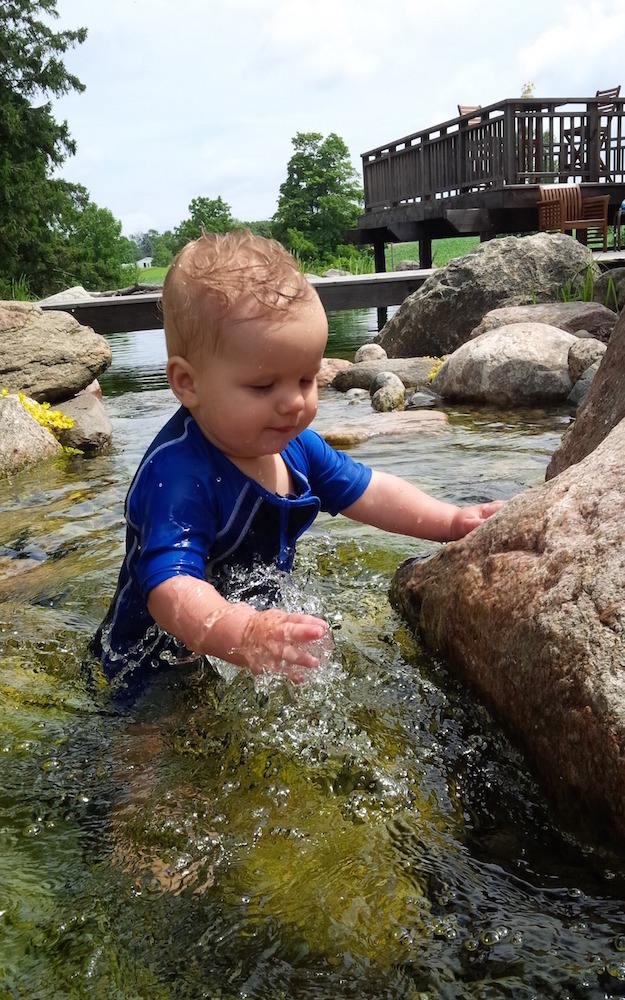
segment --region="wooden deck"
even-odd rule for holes
[[[609,118],[600,115],[598,98],[508,99],[423,130],[362,154],[365,209],[350,237],[357,244],[373,244],[377,271],[383,271],[385,243],[418,241],[423,267],[432,267],[432,240],[461,235],[478,235],[485,240],[501,234],[526,234],[537,230],[538,185],[553,182],[579,182],[584,194],[609,194],[611,220],[625,196],[625,101],[618,99]]]
[[[433,271],[426,269],[409,271],[309,279],[318,292],[322,303],[327,312],[366,308],[384,308],[389,305],[399,304],[422,284]],[[146,330],[163,328],[163,320],[160,308],[160,292],[146,292],[122,296],[108,296],[78,301],[43,301],[38,304],[45,310],[57,310],[70,312],[81,324],[89,326],[100,334]]]

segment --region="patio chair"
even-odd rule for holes
[[[594,196],[583,198],[579,184],[551,184],[539,186],[540,198],[538,202],[538,231],[553,232],[575,232],[577,240],[586,243],[589,231],[600,232],[603,246],[603,252],[607,251],[607,236],[609,196]]]
[[[606,175],[607,181],[611,180],[608,171],[608,149],[612,118],[616,110],[615,102],[620,94],[620,86],[604,91],[597,91],[595,96],[601,100],[596,107],[598,121],[599,173]],[[566,151],[564,157],[566,172],[575,173],[577,166],[581,172],[588,157],[588,147],[590,138],[588,118],[585,124],[563,131],[563,147]]]
[[[468,106],[457,104],[459,116],[464,116],[472,113],[477,111],[481,109],[481,105],[472,105]],[[472,126],[480,123],[481,119],[479,117],[475,117],[467,122],[468,126]]]

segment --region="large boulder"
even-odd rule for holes
[[[568,357],[570,348],[577,342],[577,337],[556,328],[538,323],[516,323],[509,326],[499,327],[465,343],[446,359],[431,383],[432,389],[445,398],[498,406],[531,405],[538,403],[565,403],[573,384],[569,370]]]
[[[572,334],[580,334],[588,336],[607,344],[617,321],[617,316],[613,311],[598,303],[581,301],[539,303],[520,306],[509,306],[491,310],[471,333],[472,338],[499,327],[521,322],[542,323],[558,328]]]
[[[392,601],[435,654],[473,686],[521,747],[567,822],[586,834],[625,846],[625,510],[625,479],[621,468],[625,448],[625,423],[623,419],[595,451],[548,483],[519,495],[468,537],[448,545],[428,560],[404,563],[392,581]]]
[[[106,340],[91,329],[83,326],[68,313],[61,311],[44,311],[34,303],[0,301],[0,387],[15,392],[20,391],[39,402],[54,403],[71,397],[86,387],[111,364],[111,352]]]
[[[384,347],[389,357],[439,356],[451,353],[469,338],[472,331],[489,311],[501,306],[553,301],[560,297],[563,287],[572,290],[582,287],[588,271],[598,276],[599,270],[589,249],[567,235],[541,233],[527,237],[507,237],[484,242],[467,254],[451,261],[427,279],[421,287],[407,298],[377,336],[376,341]]]
[[[26,410],[15,395],[0,397],[0,475],[13,473],[23,468],[60,453],[61,445],[50,431],[39,424]]]
[[[560,444],[553,454],[547,469],[546,478],[550,479],[591,453],[625,417],[625,313],[622,313],[618,321],[597,372],[588,391],[578,409],[575,420],[567,429]]]

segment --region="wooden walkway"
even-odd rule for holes
[[[405,298],[421,286],[435,270],[422,268],[417,270],[309,279],[317,291],[327,312],[357,309],[377,308],[380,326],[384,321],[386,306],[401,304]],[[122,333],[163,328],[163,320],[160,308],[160,292],[147,292],[123,296],[110,296],[78,301],[42,301],[38,304],[45,310],[68,311],[83,325],[90,327],[99,334]],[[594,258],[605,267],[625,266],[625,251],[595,253]]]
[[[400,304],[407,296],[420,287],[432,272],[431,268],[408,271],[308,279],[317,290],[326,311],[340,311],[356,309],[377,308]],[[160,292],[146,292],[123,296],[105,296],[88,300],[74,301],[43,301],[38,304],[45,310],[57,310],[69,312],[81,323],[101,334],[157,329],[162,328],[163,320],[160,308]]]

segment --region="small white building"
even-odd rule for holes
[[[148,268],[152,267],[152,263],[153,259],[151,256],[146,256],[136,261],[136,266],[139,268]]]

